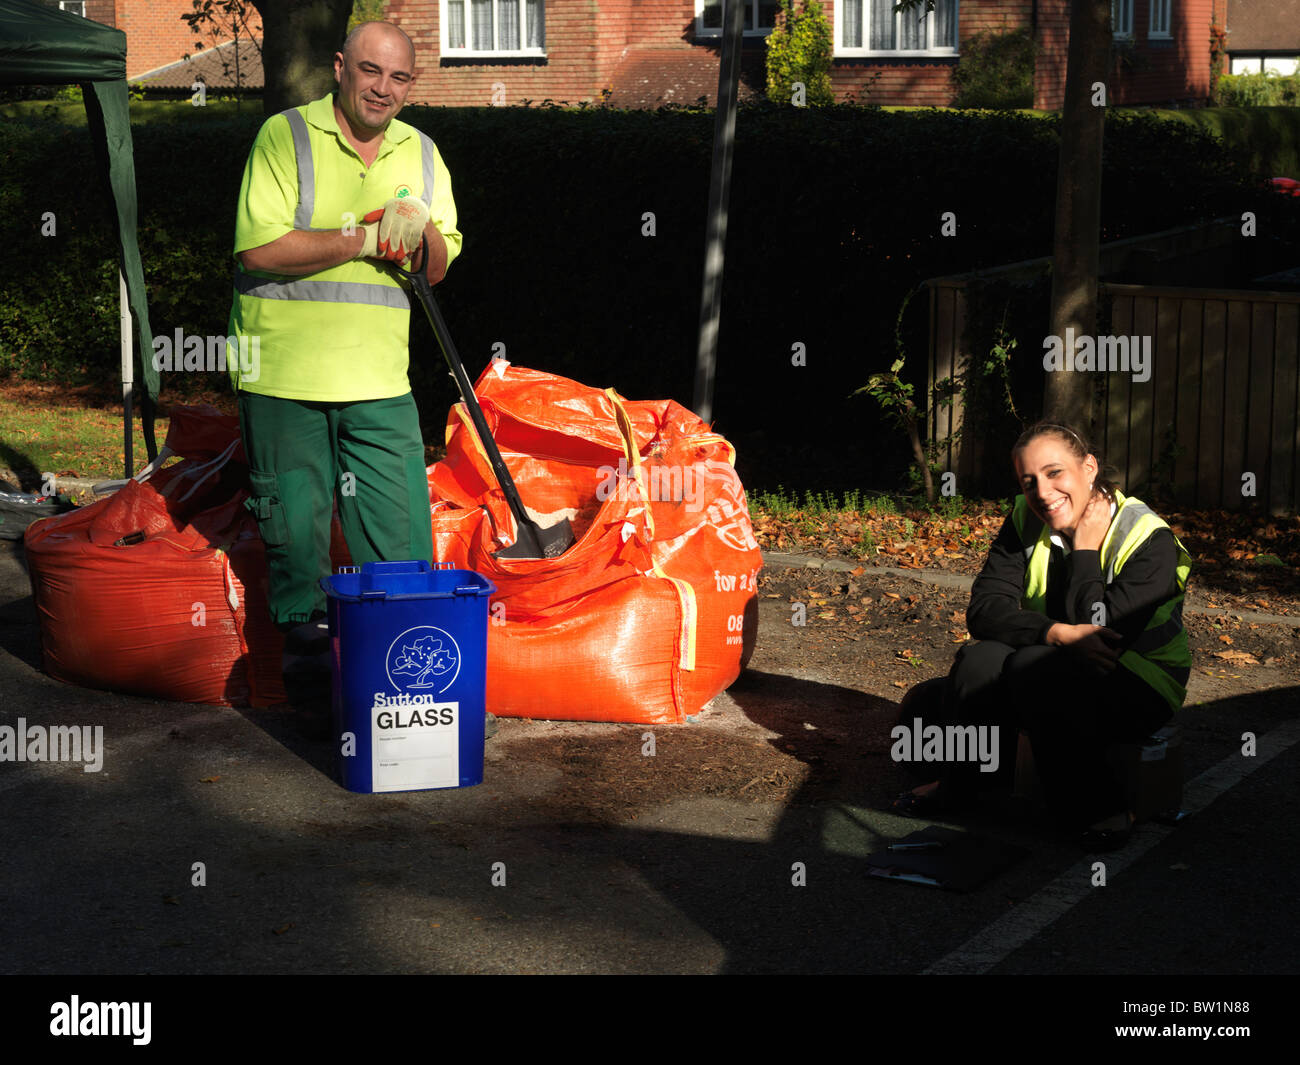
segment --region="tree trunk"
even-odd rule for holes
[[[334,89],[333,55],[341,49],[353,0],[251,0],[262,17],[263,31],[262,61],[265,74],[264,109],[268,116],[322,97]]]
[[[1067,72],[1061,123],[1053,260],[1050,330],[1064,342],[1069,328],[1076,337],[1095,334],[1097,322],[1102,156],[1105,107],[1094,104],[1096,83],[1105,86],[1107,106],[1113,86],[1107,83],[1111,42],[1110,0],[1072,0]],[[1092,429],[1095,374],[1062,370],[1045,374],[1044,416],[1079,426],[1086,433]]]

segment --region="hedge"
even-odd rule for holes
[[[891,486],[910,460],[869,399],[848,395],[893,359],[893,323],[902,298],[919,280],[1051,253],[1058,121],[1008,112],[886,112],[848,106],[799,110],[765,105],[745,109],[738,120],[715,404],[717,427],[740,444],[742,471],[756,487]],[[410,109],[402,117],[433,135],[450,169],[466,244],[437,295],[472,375],[502,343],[510,360],[618,389],[631,398],[669,396],[691,403],[713,117],[685,110]],[[9,120],[1,149],[0,232],[8,252],[0,268],[6,298],[0,306],[0,372],[69,380],[112,380],[117,357],[117,293],[108,207],[93,174],[86,131],[50,122]],[[154,330],[222,333],[229,309],[234,205],[243,164],[261,116],[182,118],[135,129],[141,234]],[[1117,114],[1108,122],[1103,201],[1106,240],[1262,206],[1241,160],[1201,129],[1147,115]],[[451,388],[421,315],[413,315],[412,378],[431,439],[438,439]],[[908,311],[909,374],[923,372],[927,325],[924,299]],[[56,212],[58,236],[40,237],[41,212]],[[86,174],[75,194],[50,174]],[[957,236],[939,235],[944,212],[956,214]],[[791,364],[796,345],[804,346],[806,366]],[[655,236],[641,235],[653,213]]]
[[[1292,106],[1300,105],[1300,74],[1282,75],[1270,71],[1251,74],[1221,75],[1215,84],[1215,94],[1220,104],[1227,107]]]
[[[1153,110],[1145,113],[1201,130],[1213,136],[1228,153],[1247,169],[1262,177],[1287,176],[1300,179],[1300,107],[1218,107],[1214,108],[1181,110]]]

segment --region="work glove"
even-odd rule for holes
[[[362,257],[366,256],[372,237],[369,231],[371,224],[376,228],[374,248],[368,252],[369,257],[378,257],[400,262],[412,256],[420,246],[423,231],[429,220],[429,210],[419,198],[412,196],[390,198],[383,208],[368,213],[362,219],[366,242],[362,250]]]

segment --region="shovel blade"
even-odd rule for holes
[[[543,528],[532,522],[518,524],[517,540],[511,545],[496,552],[494,557],[520,559],[549,559],[558,557],[574,545],[576,541],[569,519],[564,519],[549,528]]]

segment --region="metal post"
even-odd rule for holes
[[[739,63],[743,31],[743,6],[750,0],[723,0],[723,32],[711,170],[705,258],[694,396],[694,410],[703,421],[711,423],[723,270],[733,146],[738,95]]]
[[[119,268],[120,328],[122,389],[124,413],[124,477],[128,479],[133,476],[133,434],[132,430],[133,416],[133,355],[132,322],[125,276]]]

